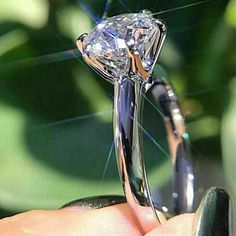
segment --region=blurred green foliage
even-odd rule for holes
[[[90,31],[95,24],[90,17],[99,18],[104,14],[105,1],[22,0],[20,5],[13,0],[1,0],[0,5],[0,159],[0,207],[3,215],[35,208],[58,208],[66,202],[74,199],[91,195],[122,193],[113,150],[104,178],[103,174],[112,143],[112,101],[113,87],[86,66],[76,51],[71,58],[71,53],[53,54],[75,48],[75,40],[81,33]],[[231,186],[231,190],[236,196],[236,189],[233,172],[236,167],[235,155],[236,134],[235,91],[236,57],[235,31],[236,27],[236,12],[235,1],[216,0],[197,4],[193,1],[181,0],[158,1],[154,0],[144,1],[130,1],[113,0],[107,15],[111,16],[126,12],[136,12],[142,9],[149,9],[167,23],[168,35],[159,62],[165,70],[169,79],[176,89],[180,97],[190,134],[196,167],[199,195],[203,189],[213,185]],[[152,185],[161,189],[171,178],[171,169],[169,161],[151,141],[144,137],[146,162]],[[161,123],[161,119],[151,105],[146,102],[145,111],[144,128],[148,130],[165,149],[167,149],[164,128]],[[227,178],[225,182],[222,160],[223,158]],[[208,177],[204,183],[199,176]]]

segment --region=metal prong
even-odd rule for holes
[[[78,38],[76,42],[77,46],[81,53],[83,57],[87,64],[88,64],[103,76],[108,80],[108,81],[113,83],[113,79],[112,75],[108,72],[106,71],[105,66],[96,59],[96,57],[92,56],[92,57],[84,53],[83,46],[84,38],[89,34],[85,33]]]
[[[149,79],[150,73],[145,70],[142,64],[142,62],[138,51],[134,51],[133,54],[135,64],[135,68],[136,67],[138,72],[145,81],[148,77]]]
[[[163,46],[164,41],[166,36],[167,31],[165,23],[161,21],[156,19],[157,20],[154,20],[155,23],[158,27],[160,31],[160,35],[159,33],[158,36],[157,36],[155,41],[153,45],[152,51],[153,59],[153,65],[155,65],[158,57]]]
[[[101,63],[94,57],[90,57],[85,53],[84,55],[83,53],[83,57],[87,64],[91,66],[94,69],[107,80],[112,83],[114,82],[114,78],[113,78],[112,74],[110,74],[107,70],[106,72],[105,66]]]
[[[97,61],[95,57],[90,57],[85,53],[83,56],[85,61],[92,67],[98,70],[99,71],[101,72],[99,73],[104,73],[105,71],[103,64],[98,61]]]
[[[151,11],[147,9],[144,9],[140,11],[140,13],[146,15],[150,17],[152,16],[152,12]]]
[[[86,62],[92,67],[94,67],[94,61],[93,63],[94,59],[92,59],[86,54],[84,54],[83,57]]]
[[[130,59],[130,72],[133,74],[139,73],[144,80],[146,80],[150,75],[144,68],[142,64],[142,62],[138,51],[136,50],[134,50],[134,51],[128,48],[127,47],[129,57]]]
[[[86,38],[88,34],[86,33],[83,34],[77,39],[76,44],[78,48],[81,53],[82,55],[83,53],[83,43],[85,36]]]
[[[164,22],[157,19],[153,21],[158,25],[158,26],[161,31],[161,33],[166,33],[167,30],[166,25]]]
[[[133,53],[134,52],[127,47],[128,54],[130,61],[130,72],[133,74],[137,73],[136,72],[136,68],[135,61]]]

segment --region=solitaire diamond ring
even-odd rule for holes
[[[114,112],[113,119],[115,144],[119,171],[127,201],[138,220],[141,215],[150,211],[150,216],[155,217],[160,221],[155,205],[152,200],[144,163],[141,134],[141,111],[143,94],[149,90],[153,93],[154,98],[161,107],[166,126],[168,139],[175,172],[175,187],[173,194],[176,203],[175,212],[191,212],[193,203],[193,185],[194,179],[192,171],[191,163],[187,139],[187,134],[184,127],[184,120],[177,100],[172,88],[163,79],[154,77],[152,73],[163,44],[166,34],[166,25],[161,21],[153,18],[149,11],[141,11],[143,12],[132,14],[124,14],[109,18],[101,22],[88,34],[84,34],[79,37],[77,41],[77,45],[85,61],[103,77],[114,85]],[[139,220],[141,227],[144,225]]]

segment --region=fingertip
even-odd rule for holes
[[[145,235],[147,236],[163,236],[163,235],[167,236],[171,236],[175,235],[176,236],[191,235],[194,216],[196,214],[184,214],[177,216],[167,221],[163,224],[157,227],[153,230],[150,232]]]

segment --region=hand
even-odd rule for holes
[[[72,207],[60,210],[37,210],[31,211],[0,220],[0,236],[37,236],[41,235],[52,236],[73,236],[77,235],[84,236],[95,236],[100,235],[104,236],[117,235],[124,236],[128,235],[137,236],[143,235],[150,236],[183,236],[191,235],[193,218],[194,218],[194,214],[185,214],[175,217],[156,227],[151,231],[148,230],[152,224],[156,222],[147,222],[147,227],[144,232],[141,232],[138,224],[129,209],[127,204],[120,204],[118,205],[112,206],[96,210],[89,210],[77,207]],[[143,220],[147,221],[147,217]]]

